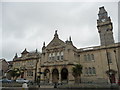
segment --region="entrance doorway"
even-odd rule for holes
[[[116,83],[116,79],[115,76],[117,72],[117,71],[111,69],[107,71],[106,72],[109,78],[111,84],[112,83]]]
[[[62,83],[67,83],[68,81],[68,70],[65,68],[64,67],[61,71],[61,79]]]
[[[58,83],[59,77],[59,73],[57,69],[53,69],[52,74],[52,82],[54,83]]]
[[[44,73],[44,77],[45,83],[49,83],[50,79],[50,73],[49,69],[45,69]]]
[[[110,82],[112,83],[116,83],[116,81],[115,74],[111,74],[110,77]]]

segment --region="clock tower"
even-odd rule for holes
[[[113,44],[114,43],[113,32],[112,33],[113,27],[110,17],[108,17],[108,14],[104,7],[100,7],[99,10],[98,18],[97,23],[98,33],[99,31],[101,45],[106,45]]]

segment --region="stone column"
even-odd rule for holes
[[[52,73],[50,71],[50,79],[49,83],[52,83]]]
[[[61,72],[59,70],[59,78],[58,83],[61,83]]]
[[[44,74],[40,74],[40,77],[41,81],[40,79],[41,83],[44,79]]]
[[[74,83],[74,78],[72,74],[72,72],[68,72],[68,83]]]

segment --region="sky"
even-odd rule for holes
[[[64,41],[66,41],[71,35],[73,43],[78,49],[87,47],[98,46],[100,45],[100,40],[98,31],[97,27],[97,23],[99,7],[104,6],[107,11],[109,16],[110,16],[113,23],[113,33],[115,41],[116,42],[118,42],[118,3],[116,2],[3,2],[1,3],[0,4],[0,12],[2,12],[2,14],[0,14],[0,18],[3,18],[0,22],[0,37],[1,35],[0,45],[2,45],[2,47],[0,51],[0,58],[4,58],[8,61],[12,60],[16,52],[17,54],[18,52],[18,56],[20,56],[22,51],[23,51],[26,47],[28,51],[33,51],[37,48],[40,53],[43,45],[44,40],[47,46],[54,36],[55,30],[58,30],[58,34],[60,39]]]

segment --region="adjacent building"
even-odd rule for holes
[[[53,39],[52,39],[48,45],[45,45],[45,41],[43,44],[42,51],[40,54],[36,49],[36,52],[29,52],[25,49],[21,54],[22,54],[21,57],[18,57],[17,54],[13,60],[13,67],[16,68],[23,68],[25,69],[24,73],[21,77],[21,78],[25,78],[31,80],[36,81],[38,77],[42,79],[40,80],[46,83],[52,83],[56,82],[61,83],[74,83],[75,80],[72,74],[72,67],[76,64],[81,64],[83,67],[83,69],[81,77],[82,82],[93,83],[112,83],[117,82],[120,76],[120,61],[118,57],[119,53],[118,52],[120,48],[120,43],[114,43],[113,31],[113,27],[112,22],[107,12],[104,7],[100,7],[99,10],[97,24],[98,32],[100,36],[100,40],[101,44],[102,45],[93,47],[81,48],[79,49],[73,45],[73,43],[71,39],[71,37],[69,37],[69,40],[65,41],[65,42],[60,39],[56,29]]]
[[[4,59],[0,59],[0,78],[4,78],[6,75],[6,73],[8,69],[8,64],[6,60]]]
[[[18,57],[17,54],[15,56],[13,60],[13,68],[18,68],[24,71],[22,75],[21,74],[20,78],[24,78],[32,81],[36,81],[37,79],[37,73],[38,69],[37,71],[38,68],[37,68],[40,61],[40,56],[41,56],[39,52],[37,50],[30,52],[29,53],[26,49],[21,53],[21,57]]]

